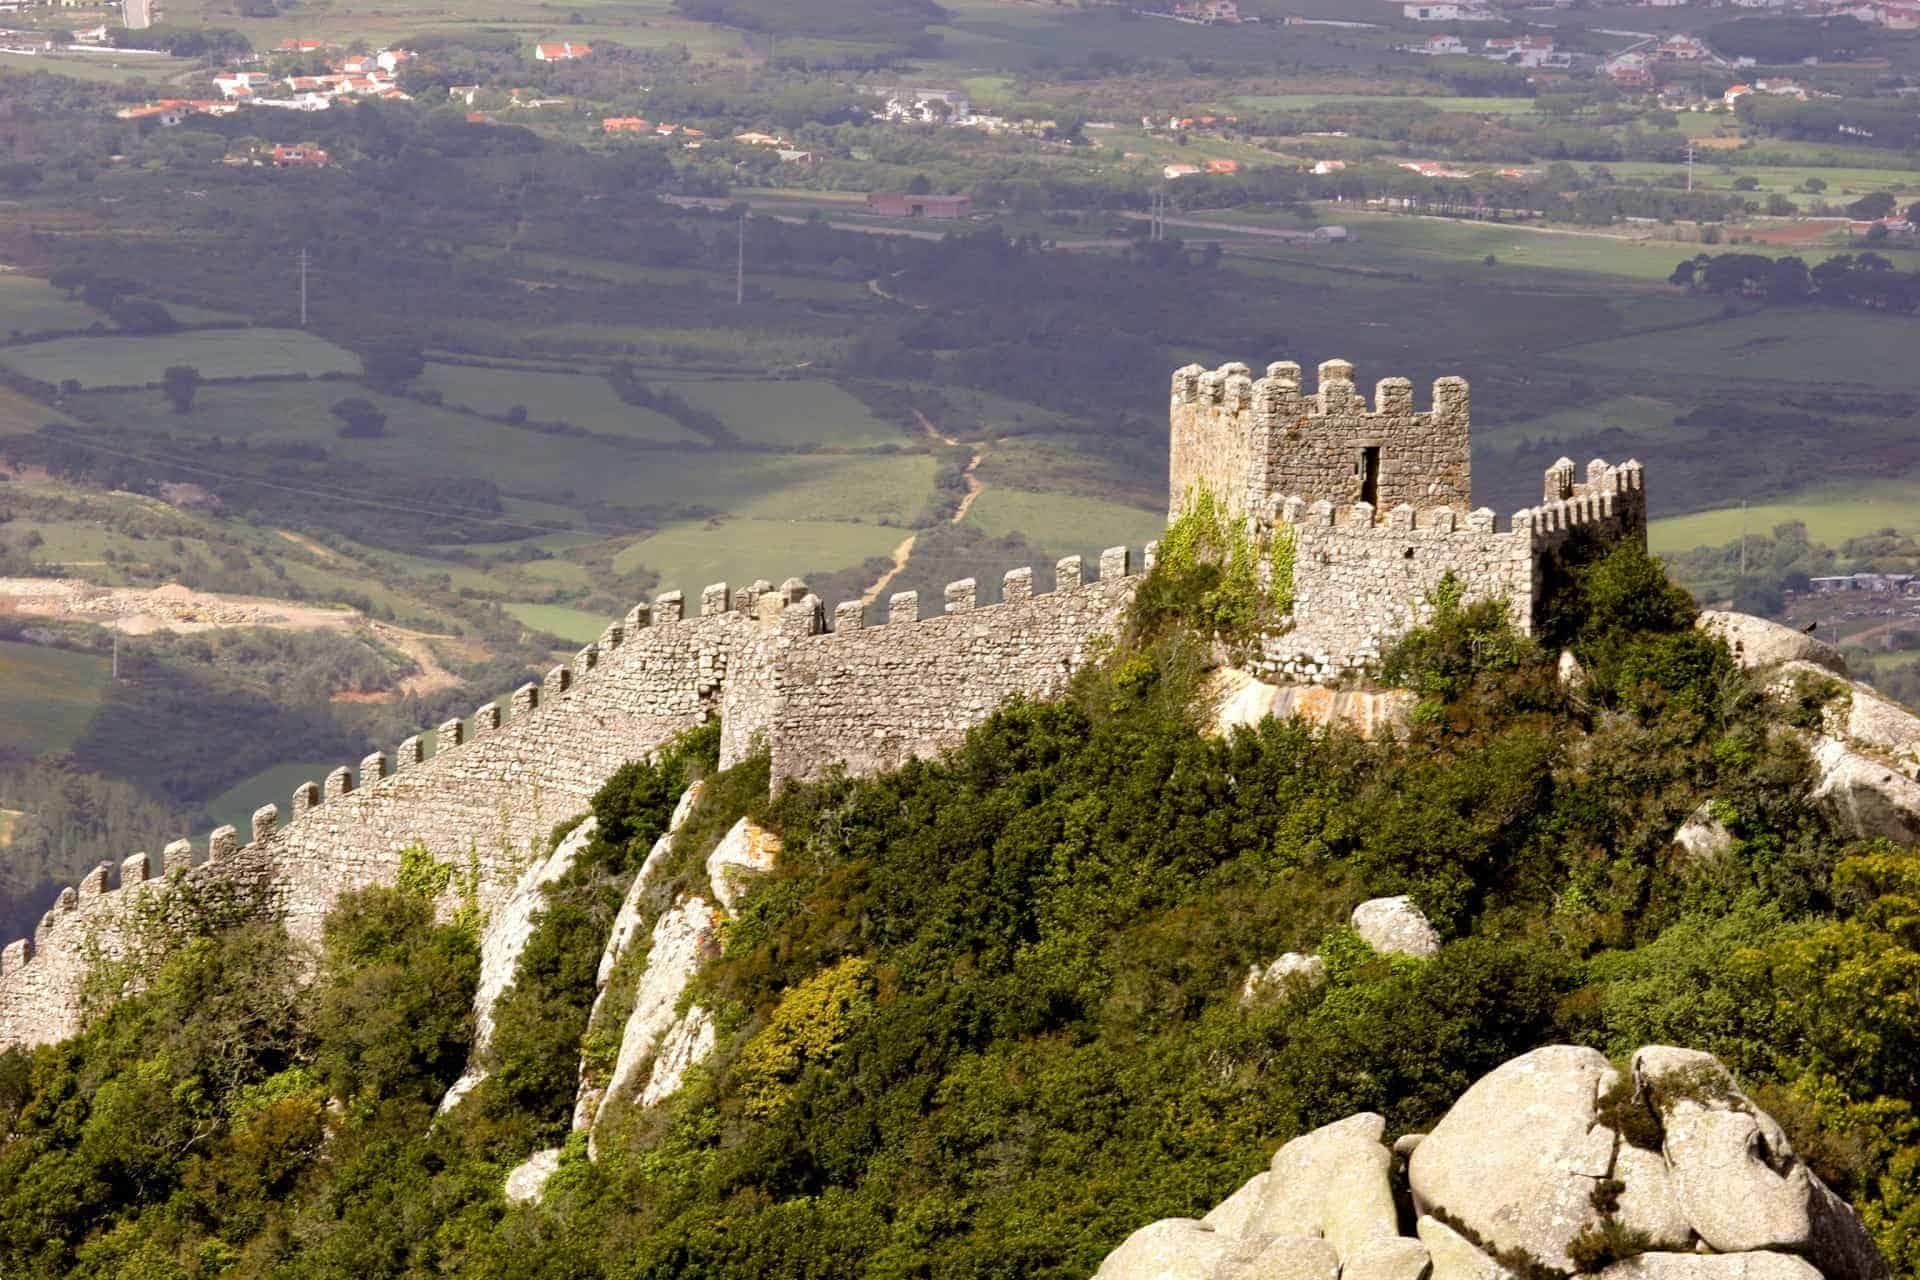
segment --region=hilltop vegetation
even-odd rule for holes
[[[541,1206],[509,1208],[499,1196],[503,1173],[564,1122],[606,914],[688,776],[711,768],[712,730],[618,776],[596,799],[593,849],[552,891],[498,1025],[488,1092],[430,1124],[435,1101],[464,1065],[476,958],[472,920],[434,923],[421,896],[440,883],[423,860],[394,887],[348,897],[329,920],[315,987],[299,991],[284,938],[267,926],[221,929],[218,903],[147,991],[101,1011],[75,1042],[0,1058],[0,1261],[11,1275],[651,1277],[1082,1276],[1141,1220],[1200,1210],[1245,1179],[1280,1139],[1361,1108],[1383,1111],[1393,1132],[1422,1129],[1482,1070],[1537,1043],[1572,1040],[1619,1054],[1648,1041],[1706,1047],[1726,1059],[1824,1177],[1856,1202],[1901,1272],[1920,1263],[1912,1030],[1896,994],[1919,959],[1905,904],[1920,885],[1920,854],[1842,839],[1807,802],[1808,760],[1779,717],[1644,556],[1625,548],[1581,572],[1543,647],[1504,632],[1498,608],[1448,606],[1392,656],[1388,670],[1425,697],[1408,740],[1375,742],[1271,720],[1221,740],[1198,732],[1193,696],[1201,642],[1181,621],[1219,582],[1205,563],[1156,574],[1138,633],[1055,704],[1007,707],[948,756],[863,781],[835,779],[764,797],[764,758],[717,776],[672,846],[666,884],[681,884],[738,815],[751,813],[785,841],[778,871],[755,885],[691,996],[717,1015],[718,1053],[662,1108],[613,1112],[589,1163],[576,1137]],[[1411,892],[1448,940],[1433,960],[1377,957],[1341,923],[1364,896]],[[1247,966],[1288,948],[1320,952],[1329,968],[1323,993],[1244,1005],[1237,995]],[[1689,864],[1668,843],[1676,823],[1707,800],[1735,837],[1729,856]],[[1584,691],[1557,682],[1549,655],[1563,641],[1587,664]]]

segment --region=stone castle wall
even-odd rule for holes
[[[1113,633],[1137,583],[1125,548],[1104,554],[1100,581],[1081,584],[1078,557],[1060,563],[1061,591],[1032,597],[1030,569],[1009,573],[1004,603],[975,609],[971,581],[947,588],[947,614],[920,621],[912,595],[895,597],[893,626],[862,629],[858,602],[840,606],[831,632],[820,603],[798,579],[731,590],[719,583],[702,592],[699,617],[686,618],[678,591],[632,611],[568,664],[477,712],[295,789],[289,807],[263,806],[245,836],[228,826],[212,833],[200,863],[185,840],[168,846],[157,870],[143,853],[97,869],[61,895],[33,935],[0,948],[0,1047],[61,1039],[79,1030],[84,983],[94,962],[124,956],[132,926],[176,888],[231,888],[256,910],[282,918],[295,939],[317,943],[325,915],[345,892],[395,880],[403,851],[414,844],[476,877],[480,906],[497,910],[557,823],[583,812],[607,776],[693,726],[721,715],[724,764],[764,747],[774,755],[776,780],[815,776],[834,763],[861,774],[951,745],[1013,695],[1046,696],[1084,661],[1093,636]]]
[[[1100,637],[1118,638],[1138,580],[1125,547],[1102,554],[1097,581],[1083,582],[1080,557],[1069,557],[1056,566],[1056,591],[1034,596],[1031,568],[1006,573],[1001,604],[979,606],[974,579],[948,585],[942,614],[922,619],[913,593],[893,597],[888,625],[863,629],[857,607],[839,613],[834,631],[788,632],[767,693],[773,783],[816,777],[837,763],[856,773],[883,771],[956,745],[969,729],[1013,697],[1043,698],[1056,695],[1087,661]]]
[[[1411,382],[1400,377],[1379,381],[1371,408],[1354,387],[1352,365],[1340,359],[1320,363],[1318,390],[1302,394],[1300,365],[1289,362],[1272,363],[1257,381],[1246,364],[1231,363],[1210,371],[1194,364],[1173,374],[1170,420],[1170,519],[1178,517],[1188,496],[1203,486],[1239,515],[1263,515],[1276,496],[1295,495],[1347,505],[1359,499],[1355,469],[1362,449],[1378,449],[1377,508],[1467,506],[1470,494],[1470,415],[1467,383],[1458,377],[1435,381],[1430,411],[1415,411]]]
[[[1295,496],[1282,501],[1277,526],[1289,527],[1294,539],[1294,625],[1290,631],[1265,639],[1259,666],[1263,674],[1313,681],[1336,679],[1373,668],[1393,640],[1431,618],[1434,592],[1450,574],[1466,599],[1506,599],[1513,624],[1525,634],[1534,630],[1548,594],[1559,554],[1583,534],[1604,543],[1646,537],[1644,475],[1637,461],[1611,466],[1598,459],[1589,464],[1586,482],[1574,484],[1572,463],[1564,458],[1547,471],[1548,502],[1515,513],[1504,530],[1489,508],[1464,512],[1445,507],[1421,511],[1404,504],[1380,516],[1365,503],[1343,508]]]
[[[827,612],[801,581],[706,587],[694,618],[676,591],[635,609],[571,661],[498,703],[298,788],[284,817],[276,805],[259,810],[245,839],[230,827],[213,833],[201,866],[183,841],[168,847],[158,881],[143,853],[121,864],[117,890],[105,864],[62,895],[34,935],[0,949],[0,1047],[59,1039],[78,1028],[81,993],[91,959],[125,952],[128,919],[172,885],[228,886],[310,943],[342,893],[395,879],[403,851],[414,844],[476,876],[481,906],[498,908],[557,823],[582,812],[608,775],[689,727],[720,716],[722,764],[768,749],[774,783],[817,777],[836,766],[867,774],[946,749],[1011,698],[1054,696],[1121,626],[1139,581],[1125,547],[1103,552],[1097,579],[1086,582],[1078,556],[1059,562],[1056,591],[1035,596],[1031,569],[1006,574],[1000,603],[981,606],[973,579],[949,584],[940,611],[925,618],[913,593],[893,596],[888,625],[868,628],[857,600]],[[1270,538],[1285,528],[1295,542],[1291,626],[1265,639],[1254,664],[1262,674],[1327,683],[1372,668],[1390,641],[1429,616],[1433,592],[1450,573],[1468,598],[1504,597],[1521,629],[1533,628],[1563,552],[1581,538],[1645,537],[1646,507],[1640,465],[1592,463],[1581,478],[1565,458],[1547,471],[1542,505],[1517,513],[1503,530],[1488,509],[1468,511],[1468,388],[1456,377],[1436,381],[1431,411],[1416,411],[1405,379],[1382,380],[1372,409],[1354,392],[1350,364],[1325,361],[1313,396],[1302,395],[1298,365],[1276,363],[1256,382],[1243,364],[1174,375],[1170,509],[1203,486]],[[1378,448],[1378,505],[1352,501],[1357,450]]]

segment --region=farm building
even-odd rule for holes
[[[921,217],[939,220],[963,219],[971,215],[971,198],[964,195],[923,195],[875,192],[867,196],[867,211],[880,216],[893,217]]]
[[[561,42],[557,43],[537,43],[534,52],[535,60],[546,62],[578,60],[589,56],[592,51],[591,45],[584,43]]]

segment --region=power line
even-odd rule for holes
[[[48,438],[95,452],[177,469],[189,473],[326,500],[342,501],[382,510],[432,516],[471,523],[503,525],[538,532],[565,533],[590,533],[608,537],[632,537],[654,532],[647,529],[619,529],[590,525],[559,525],[513,519],[476,507],[435,508],[369,499],[346,491],[289,485],[210,468],[160,455],[142,454],[56,433]],[[488,512],[480,515],[469,515],[462,512]]]

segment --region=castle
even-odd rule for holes
[[[244,836],[230,826],[213,831],[200,856],[187,840],[166,846],[157,869],[145,852],[97,868],[61,893],[32,936],[0,948],[0,1047],[56,1041],[79,1029],[89,969],[126,953],[138,918],[161,913],[174,886],[230,888],[249,909],[278,916],[296,939],[317,941],[324,915],[345,892],[395,880],[404,850],[417,845],[470,871],[480,907],[496,910],[558,822],[584,811],[607,776],[691,726],[719,717],[723,766],[767,749],[774,787],[841,767],[854,774],[878,772],[949,747],[1011,698],[1054,696],[1121,626],[1153,547],[1138,564],[1126,547],[1105,551],[1091,580],[1078,556],[1053,565],[1053,590],[1038,591],[1032,569],[1007,572],[994,602],[983,602],[974,579],[952,583],[926,618],[913,592],[892,596],[885,625],[868,627],[858,600],[827,611],[802,581],[707,586],[692,613],[678,591],[637,606],[569,661],[496,703],[296,788],[287,809],[261,807]],[[1435,383],[1431,410],[1416,411],[1405,379],[1382,380],[1371,409],[1354,389],[1350,364],[1326,361],[1310,395],[1295,364],[1271,364],[1257,382],[1245,365],[1180,369],[1172,380],[1170,517],[1205,489],[1268,544],[1281,537],[1293,548],[1293,612],[1251,659],[1264,674],[1325,682],[1365,673],[1389,642],[1421,618],[1433,590],[1451,573],[1470,597],[1504,598],[1522,630],[1536,625],[1558,554],[1578,536],[1645,539],[1645,505],[1640,464],[1591,462],[1581,478],[1565,458],[1546,471],[1544,500],[1499,528],[1490,509],[1470,509],[1468,386],[1455,377]]]

